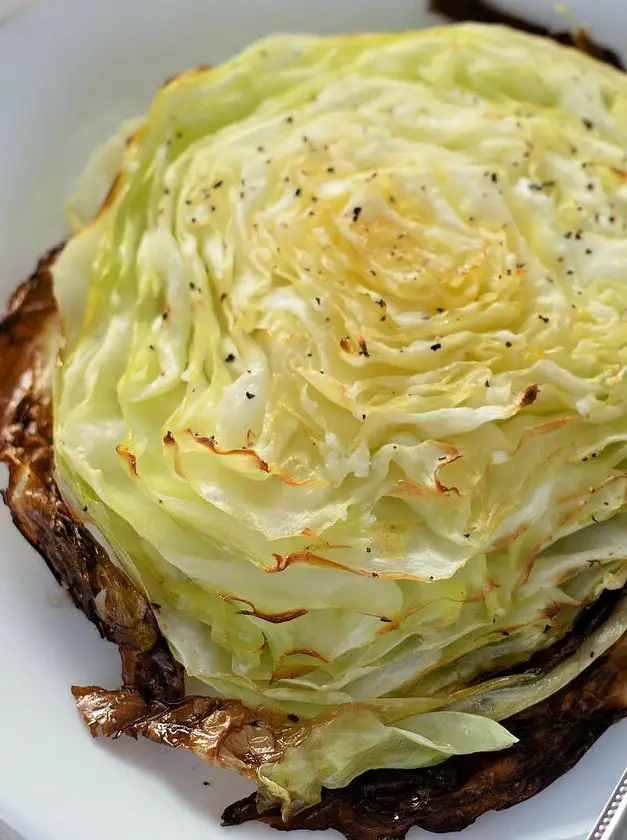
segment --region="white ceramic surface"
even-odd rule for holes
[[[184,67],[223,60],[253,39],[275,30],[330,32],[417,27],[430,23],[423,0],[42,0],[0,26],[0,297],[6,297],[13,286],[31,270],[37,256],[64,236],[63,202],[90,149],[123,119],[142,111],[163,79]],[[115,838],[217,840],[227,836],[218,826],[221,809],[250,788],[232,774],[207,768],[191,756],[143,742],[94,742],[77,718],[69,691],[71,683],[117,686],[119,678],[118,656],[59,590],[43,562],[16,531],[5,508],[0,509],[0,838],[2,819],[29,840],[108,840]],[[534,799],[503,813],[487,815],[462,835],[459,840],[569,840],[586,833],[627,759],[627,725],[615,726],[572,771]],[[590,17],[596,35],[627,53],[627,11],[623,0],[571,0],[570,6],[583,22]],[[504,3],[540,20],[560,22],[552,0],[509,0]],[[271,837],[270,830],[258,825],[228,831],[232,839]],[[415,829],[412,840],[430,836]]]

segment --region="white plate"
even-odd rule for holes
[[[271,30],[331,32],[418,27],[430,22],[420,0],[86,0],[42,0],[0,27],[0,298],[31,270],[37,256],[62,238],[64,231],[63,202],[92,147],[126,118],[142,111],[163,79],[177,71],[201,63],[216,63]],[[120,670],[115,647],[99,640],[96,632],[61,593],[41,559],[26,545],[3,508],[0,514],[0,831],[2,819],[29,840],[108,840],[112,837],[158,840],[220,840],[228,835],[218,827],[221,808],[248,791],[246,783],[226,772],[212,770],[188,754],[125,739],[94,742],[77,718],[69,691],[71,683],[118,686]],[[627,726],[616,726],[597,743],[580,764],[541,795],[504,813],[486,815],[459,840],[565,840],[585,834],[623,768],[627,754]],[[594,35],[627,53],[623,0],[570,0],[570,7],[582,15],[594,10]],[[560,23],[551,0],[521,0],[505,3],[535,18]],[[231,839],[270,837],[269,829],[256,825],[229,831]],[[415,829],[411,840],[433,836]]]

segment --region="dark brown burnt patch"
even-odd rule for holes
[[[183,674],[181,666],[174,660],[159,630],[151,605],[126,576],[108,557],[81,522],[81,518],[66,505],[54,480],[53,431],[49,356],[56,353],[60,324],[53,294],[50,269],[60,249],[55,249],[42,259],[33,275],[17,289],[8,304],[6,316],[0,324],[0,457],[9,468],[9,484],[3,495],[18,529],[43,557],[57,580],[69,593],[76,606],[96,625],[102,635],[119,646],[123,667],[124,684],[135,688],[147,700],[173,701],[183,697]]]
[[[530,406],[536,401],[539,393],[539,388],[537,384],[535,384],[527,387],[524,392],[519,404],[520,409]]]

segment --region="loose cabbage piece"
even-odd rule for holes
[[[178,661],[221,695],[311,721],[349,721],[316,728],[281,767],[258,775],[265,795],[281,801],[287,814],[370,767],[421,767],[454,752],[493,750],[512,742],[496,721],[547,696],[584,669],[591,658],[575,657],[559,679],[529,688],[521,677],[495,685],[491,678],[563,637],[585,605],[627,581],[626,457],[627,261],[627,78],[576,52],[501,28],[458,26],[416,33],[328,39],[285,35],[255,45],[217,70],[198,68],[167,83],[130,139],[127,127],[99,158],[105,168],[124,148],[122,166],[99,212],[70,240],[53,269],[65,340],[54,386],[56,478],[66,499],[81,509],[137,586],[158,606],[158,623]],[[103,171],[97,160],[83,179],[75,208],[88,208],[102,195]],[[377,719],[354,732],[364,708]]]
[[[278,829],[338,830],[349,840],[402,840],[413,825],[438,833],[461,830],[487,811],[507,808],[534,795],[572,767],[595,740],[614,722],[626,714],[625,667],[626,646],[624,635],[604,656],[561,691],[507,720],[507,727],[520,739],[516,745],[504,751],[453,757],[440,766],[415,770],[392,770],[370,771],[340,790],[325,789],[320,803],[301,812],[285,823],[278,808],[260,813],[254,795],[229,807],[222,818],[227,826],[258,819]]]

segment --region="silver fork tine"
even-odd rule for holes
[[[586,840],[627,840],[627,768],[626,768]]]

